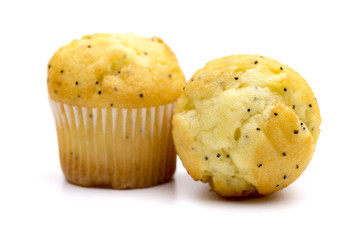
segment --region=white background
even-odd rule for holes
[[[321,239],[360,239],[360,185],[359,129],[360,15],[356,1],[249,1],[104,1],[64,1],[1,1],[0,6],[0,172],[0,239],[212,239]],[[179,161],[177,171],[172,182],[147,189],[118,191],[114,190],[80,188],[64,181],[59,162],[55,126],[48,102],[46,83],[47,62],[58,48],[83,35],[98,32],[134,33],[148,37],[159,36],[169,45],[176,54],[187,79],[207,62],[215,58],[233,54],[246,53],[259,54],[273,58],[295,69],[309,82],[319,102],[322,118],[321,133],[315,154],[308,168],[298,180],[287,188],[275,194],[259,199],[226,200],[209,191],[206,184],[195,182],[189,177]]]

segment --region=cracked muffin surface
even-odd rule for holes
[[[173,137],[177,152],[189,174],[196,180],[208,182],[213,190],[224,197],[255,195],[265,195],[279,190],[287,186],[297,179],[308,165],[313,155],[320,131],[319,127],[321,122],[318,104],[311,89],[305,80],[294,70],[272,59],[256,55],[235,55],[212,60],[194,74],[183,90],[182,96],[178,99],[178,103],[173,120]]]

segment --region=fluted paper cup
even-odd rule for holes
[[[95,108],[76,106],[61,103],[50,99],[50,103],[55,120],[57,130],[60,160],[62,169],[67,180],[72,183],[83,186],[94,187],[106,187],[119,189],[148,187],[169,181],[174,173],[176,164],[176,156],[171,133],[171,122],[176,103],[174,103],[146,108]]]

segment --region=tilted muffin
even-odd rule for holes
[[[170,180],[175,170],[175,153],[171,133],[171,121],[176,100],[180,94],[185,83],[185,78],[174,53],[159,37],[146,38],[131,34],[95,34],[85,36],[59,49],[53,56],[48,65],[48,90],[51,106],[55,117],[57,130],[61,165],[67,180],[78,185],[118,188],[134,188],[151,186]]]
[[[319,127],[321,122],[318,104],[311,89],[303,78],[295,71],[279,62],[262,56],[252,55],[235,55],[214,60],[206,64],[204,68],[197,71],[186,85],[182,96],[178,99],[178,103],[173,120],[173,134],[175,146],[178,154],[188,172],[194,179],[209,183],[214,191],[223,196],[228,197],[270,194],[287,186],[298,178],[308,165],[313,155],[320,131]]]

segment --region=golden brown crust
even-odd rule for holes
[[[175,115],[173,119],[173,134],[176,150],[189,174],[195,179],[210,183],[212,189],[221,195],[226,197],[268,194],[279,190],[287,186],[298,178],[305,169],[313,154],[320,131],[319,127],[321,121],[319,107],[312,91],[304,79],[296,72],[290,68],[274,60],[256,55],[236,55],[217,59],[207,63],[205,67],[196,72],[186,85],[183,95],[179,98]]]
[[[79,106],[98,107],[123,107],[130,108],[155,106],[170,103],[176,100],[181,93],[185,80],[183,73],[178,63],[175,55],[167,45],[160,38],[145,38],[132,34],[96,34],[85,36],[79,40],[75,40],[66,46],[59,49],[50,60],[48,66],[48,91],[51,99],[60,102]]]
[[[314,149],[312,145],[313,140],[310,132],[304,130],[295,113],[291,108],[279,103],[272,110],[269,118],[263,130],[266,137],[258,144],[255,155],[258,162],[254,162],[255,164],[252,171],[253,180],[260,194],[268,194],[279,188],[285,187],[297,179],[305,169],[311,158]]]

